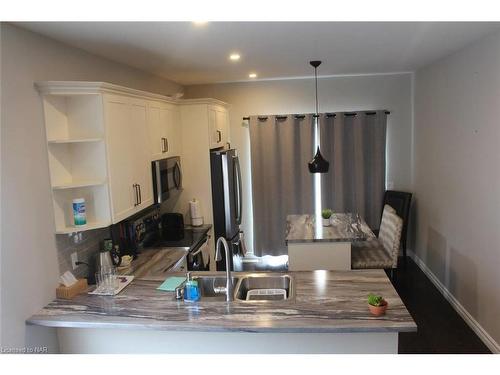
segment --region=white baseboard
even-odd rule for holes
[[[418,266],[426,275],[456,311],[492,352],[498,354],[500,353],[500,346],[485,330],[474,318],[461,304],[451,293],[446,287],[434,274],[420,258],[412,251],[411,252],[408,248],[407,253],[414,261]]]

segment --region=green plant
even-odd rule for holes
[[[368,303],[373,306],[382,306],[384,303],[385,302],[382,296],[373,294],[370,294],[368,297]]]
[[[332,215],[333,213],[331,209],[323,209],[322,211],[322,215],[323,219],[329,219]]]

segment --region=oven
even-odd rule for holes
[[[152,166],[153,186],[155,203],[161,203],[166,201],[170,197],[171,193],[182,189],[182,174],[180,162],[180,157],[172,157],[158,160],[152,162]]]

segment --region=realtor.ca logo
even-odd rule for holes
[[[41,346],[37,347],[0,347],[0,353],[3,354],[41,354],[48,353],[48,348],[44,346]]]

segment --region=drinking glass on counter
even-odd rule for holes
[[[115,267],[107,266],[100,266],[96,275],[96,286],[97,286],[96,290],[103,294],[113,295],[115,290],[118,286],[117,273]]]

